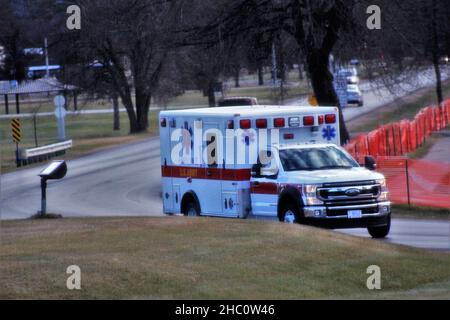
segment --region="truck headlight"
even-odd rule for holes
[[[387,188],[387,186],[386,179],[379,179],[378,181],[377,179],[377,184],[379,184],[381,189],[380,192],[379,201],[388,201],[389,196],[389,192]]]
[[[323,205],[322,201],[318,199],[317,194],[318,185],[304,185],[303,188],[303,193],[305,204],[306,206]]]

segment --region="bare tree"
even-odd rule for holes
[[[450,10],[447,0],[436,0],[419,2],[412,0],[381,0],[377,2],[382,12],[382,26],[380,30],[369,30],[365,28],[355,28],[353,34],[344,36],[345,38],[338,50],[341,58],[348,59],[352,56],[359,56],[367,69],[371,79],[395,93],[405,84],[415,84],[418,74],[422,74],[425,69],[433,65],[436,82],[436,95],[438,103],[442,103],[442,72],[440,62],[441,57],[450,53],[450,23],[448,18]],[[365,9],[371,4],[371,0],[363,0],[358,3],[355,9],[357,23],[362,26],[367,18]],[[353,43],[353,46],[345,48],[347,43]]]
[[[141,1],[97,0],[80,0],[75,2],[82,8],[82,30],[78,32],[70,31],[65,32],[70,39],[72,52],[76,52],[75,60],[87,62],[96,60],[102,64],[110,77],[112,86],[120,97],[128,115],[131,133],[137,133],[147,130],[149,126],[149,113],[151,102],[157,91],[170,51],[174,49],[174,34],[173,29],[177,24],[177,19],[182,7],[182,1],[145,0]]]
[[[350,0],[315,1],[307,0],[236,0],[228,2],[226,7],[220,13],[207,23],[201,36],[205,37],[220,30],[222,39],[237,38],[241,41],[247,41],[256,35],[269,34],[274,40],[281,31],[291,36],[302,50],[305,57],[315,95],[322,106],[340,106],[333,84],[333,76],[328,69],[330,55],[339,38],[339,33],[347,31],[353,21],[352,8],[354,1]],[[341,108],[340,123],[342,143],[346,143],[349,139]]]
[[[0,0],[0,46],[3,47],[3,54],[5,55],[5,59],[2,72],[3,76],[0,74],[4,79],[22,81],[26,78],[26,61],[27,59],[23,51],[26,42],[23,24],[21,20],[17,15],[14,9],[12,1],[7,0]]]

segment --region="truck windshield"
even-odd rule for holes
[[[355,160],[354,160],[348,155],[337,148],[332,146],[328,147],[318,148],[285,149],[280,151],[280,159],[284,169],[286,172],[299,171],[331,170],[334,169],[347,169],[356,167],[360,167]]]

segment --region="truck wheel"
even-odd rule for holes
[[[279,219],[280,221],[285,223],[292,224],[299,222],[300,222],[300,211],[298,207],[293,204],[289,203],[282,208]]]
[[[376,239],[380,239],[387,238],[385,237],[389,234],[391,226],[391,218],[389,217],[388,223],[386,226],[376,227],[368,227],[368,231],[372,238]]]
[[[196,203],[192,201],[185,205],[183,212],[184,216],[189,217],[195,217],[200,216],[200,211]]]

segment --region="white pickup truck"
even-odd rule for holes
[[[339,144],[339,125],[337,108],[321,108],[282,106],[249,106],[225,108],[163,111],[160,115],[162,181],[164,210],[166,214],[183,214],[187,216],[212,216],[232,218],[246,218],[250,215],[278,218],[282,222],[291,223],[295,222],[329,228],[367,228],[373,238],[385,238],[390,231],[391,217],[391,206],[384,176],[376,171],[375,161],[370,157],[366,158],[365,167],[361,167]]]

